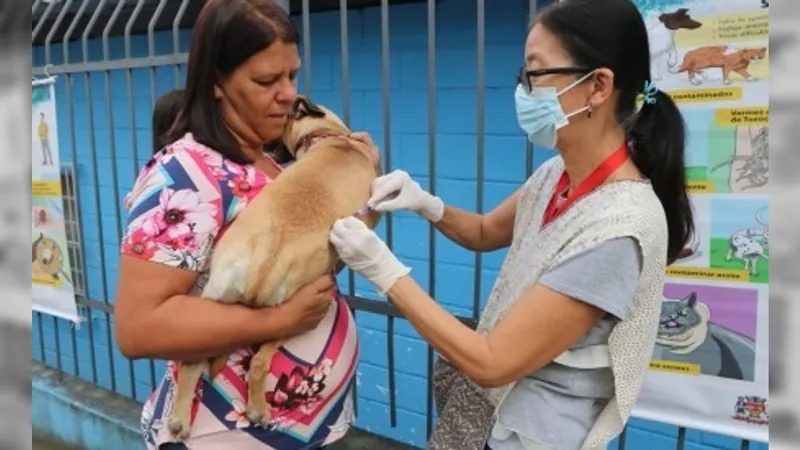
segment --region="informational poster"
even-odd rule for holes
[[[64,205],[62,195],[55,101],[55,89],[54,78],[43,80],[37,80],[32,83],[32,128],[31,169],[32,259],[31,267],[32,279],[32,309],[77,322],[78,318],[66,235]]]
[[[635,0],[643,13],[648,28],[653,82],[675,100],[683,112],[688,131],[686,165],[696,230],[678,261],[668,268],[656,347],[642,393],[633,415],[638,417],[768,443],[769,413],[768,395],[769,321],[769,205],[767,187],[769,179],[768,96],[769,45],[768,2],[760,0]]]

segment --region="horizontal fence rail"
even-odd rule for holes
[[[77,328],[59,319],[35,313],[37,345],[32,356],[66,374],[75,375],[141,402],[154,390],[164,369],[163,361],[131,361],[121,356],[113,341],[113,297],[118,250],[126,218],[122,201],[149,155],[149,118],[153,103],[163,91],[183,86],[187,60],[188,34],[202,3],[190,0],[67,0],[60,2],[34,1],[32,5],[33,76],[58,76],[59,120],[65,119],[62,131],[62,186],[67,234],[77,302],[87,325]],[[361,7],[376,8],[376,36],[380,85],[370,114],[380,114],[382,163],[385,173],[398,167],[393,138],[393,102],[399,98],[393,87],[394,59],[391,9],[404,2],[340,0],[314,2],[303,0],[291,3],[302,34],[303,73],[301,83],[303,94],[315,98],[314,70],[330,64],[330,60],[316,60],[313,48],[318,43],[312,31],[317,2],[325,15],[335,14],[339,30],[338,61],[330,71],[338,73],[339,84],[333,88],[341,97],[341,118],[352,125],[356,110],[352,84],[356,75],[351,56],[351,27],[367,27],[366,20],[352,25],[352,12]],[[438,58],[437,25],[448,18],[437,14],[437,0],[425,0],[423,60],[427,67],[423,72],[426,119],[423,127],[428,191],[435,195],[440,191],[441,166],[438,156],[439,111],[449,107],[437,101],[440,76],[436,69],[444,64]],[[495,62],[487,49],[486,0],[477,0],[471,4],[462,1],[461,8],[474,8],[474,68],[460,67],[463,72],[474,71],[475,86],[474,123],[476,148],[474,201],[478,213],[485,210],[487,120],[487,67]],[[354,273],[349,270],[340,281],[347,284],[348,301],[357,320],[367,313],[385,318],[386,385],[390,427],[398,426],[397,351],[395,341],[402,314],[384,299],[365,296]],[[466,324],[475,328],[482,305],[484,256],[474,253],[471,312],[457,316]],[[436,264],[439,244],[435,228],[429,224],[424,236],[427,244],[427,291],[435,298],[438,285]],[[432,374],[435,352],[426,346],[425,436],[430,435],[434,425]],[[398,225],[391,213],[382,220],[382,234],[390,248],[398,249]],[[534,152],[529,142],[514,151],[525,152],[524,177],[530,175],[535,167]],[[677,450],[686,447],[686,428],[678,428]],[[527,14],[536,12],[537,0],[524,1]],[[619,450],[627,446],[626,430],[619,439]],[[509,76],[508,90],[513,90],[513,77]],[[749,449],[750,442],[742,441],[741,449]],[[356,398],[361,387],[356,383]],[[53,342],[52,352],[46,343]]]

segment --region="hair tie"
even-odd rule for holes
[[[644,103],[651,104],[651,105],[656,103],[656,94],[660,91],[652,80],[648,80],[644,82],[644,87],[642,93]]]

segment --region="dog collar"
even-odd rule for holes
[[[306,150],[315,143],[315,141],[323,139],[330,137],[348,137],[340,133],[333,132],[329,130],[320,130],[311,132],[305,135],[296,142],[295,147],[295,154],[301,149],[305,149]]]

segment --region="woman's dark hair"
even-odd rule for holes
[[[631,0],[564,0],[547,6],[537,17],[536,21],[558,38],[577,66],[592,68],[609,68],[614,74],[614,86],[618,93],[616,114],[620,123],[624,124],[630,144],[631,159],[640,171],[650,180],[666,214],[669,234],[667,262],[672,265],[694,231],[693,215],[686,188],[686,171],[684,159],[686,132],[683,117],[672,99],[660,90],[651,93],[653,102],[645,102],[637,112],[637,98],[651,82],[648,34],[640,12]]]
[[[166,139],[166,135],[172,126],[182,106],[184,91],[183,89],[175,89],[159,97],[154,106],[152,122],[153,155],[173,141]]]
[[[166,137],[171,142],[179,139],[187,132],[191,132],[196,141],[216,150],[229,160],[241,164],[253,162],[242,151],[238,142],[223,120],[214,92],[214,87],[252,56],[278,41],[295,44],[300,43],[299,35],[286,11],[271,0],[209,0],[203,7],[194,26],[188,61],[184,103],[176,121]]]

